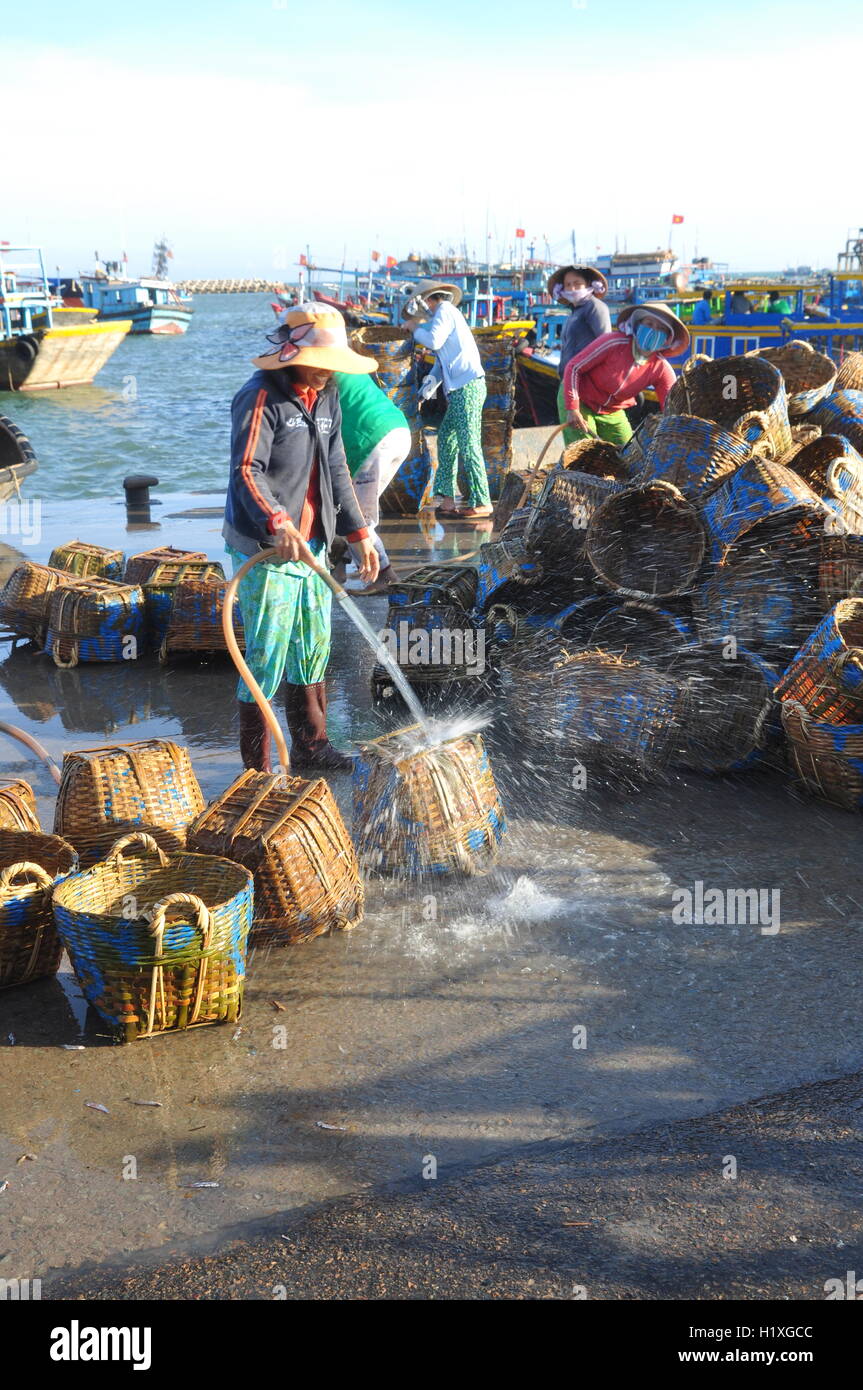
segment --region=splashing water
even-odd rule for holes
[[[489,724],[492,718],[491,714],[481,712],[446,720],[424,716],[421,729],[405,729],[397,731],[383,740],[375,743],[376,752],[382,760],[389,762],[400,762],[437,748],[449,741],[465,737],[479,732]]]
[[[378,660],[387,670],[414,719],[427,737],[431,737],[431,729],[417,697],[394,658],[346,592],[342,590],[335,594],[345,612],[372,648]]]
[[[488,907],[490,913],[496,917],[522,922],[539,922],[548,920],[564,911],[568,905],[565,899],[546,892],[526,875],[520,875],[507,893],[489,900]]]

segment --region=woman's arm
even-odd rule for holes
[[[663,407],[671,387],[674,383],[676,378],[673,368],[667,360],[660,357],[656,370],[653,381],[660,407]]]
[[[434,351],[443,346],[452,331],[453,326],[444,311],[451,306],[441,303],[427,324],[418,326],[412,330],[415,340]]]

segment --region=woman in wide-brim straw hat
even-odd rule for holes
[[[608,287],[606,277],[592,265],[567,265],[557,269],[548,279],[547,290],[553,301],[563,306],[568,305],[570,312],[561,332],[558,370],[561,381],[557,396],[558,417],[562,423],[567,418],[563,394],[562,379],[569,361],[597,338],[611,331],[611,321],[608,308],[604,301]],[[569,443],[577,436],[567,429],[564,433],[564,442]]]
[[[301,559],[309,551],[321,562],[336,534],[349,543],[362,578],[374,582],[378,573],[378,557],[353,490],[341,437],[341,410],[333,373],[372,373],[378,363],[348,347],[343,317],[329,306],[305,303],[287,311],[270,339],[275,349],[252,359],[257,370],[232,401],[231,471],[222,533],[235,570],[263,548],[276,547],[279,558],[258,564],[241,580],[238,595],[245,630],[246,660],[268,700],[273,698],[286,677],[286,713],[292,739],[291,764],[298,768],[349,770],[354,760],[334,749],[327,738],[325,674],[330,652],[331,590]],[[241,756],[245,766],[270,771],[269,729],[243,680],[238,687]]]
[[[435,353],[435,364],[422,382],[420,399],[431,399],[442,384],[447,398],[447,409],[437,433],[438,462],[434,482],[434,499],[438,515],[480,520],[492,516],[492,508],[481,438],[482,411],[486,396],[486,382],[478,347],[466,320],[456,307],[463,296],[457,286],[444,282],[425,280],[417,284],[403,311],[403,317],[417,342]],[[460,458],[470,489],[466,505],[459,508],[455,501],[457,466]]]
[[[564,373],[563,388],[567,420],[577,438],[593,435],[619,446],[631,439],[632,429],[625,412],[634,405],[637,395],[649,387],[654,387],[661,408],[675,379],[674,371],[668,359],[684,353],[690,341],[688,329],[667,306],[658,301],[625,307],[619,315],[616,330],[596,339],[569,361]]]

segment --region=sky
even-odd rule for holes
[[[149,271],[153,241],[164,232],[174,248],[174,278],[225,275],[291,279],[307,245],[316,264],[365,268],[371,249],[397,256],[466,246],[477,258],[508,256],[518,226],[540,256],[569,261],[573,232],[579,260],[612,249],[645,250],[668,244],[673,214],[685,217],[671,243],[679,254],[705,254],[738,270],[832,265],[848,234],[863,224],[856,131],[863,34],[860,0],[694,3],[677,0],[459,0],[395,4],[369,0],[149,0],[146,5],[45,0],[29,7],[0,0],[7,147],[0,190],[0,240],[43,247],[48,265],[67,275],[92,268],[94,251],[109,259],[128,253],[130,272]]]

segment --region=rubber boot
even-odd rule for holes
[[[325,682],[305,686],[286,683],[286,708],[288,727],[292,738],[291,767],[327,771],[349,771],[353,768],[354,758],[341,753],[330,744],[327,734],[327,702]]]
[[[270,751],[270,730],[257,704],[238,700],[240,720],[240,751],[244,768],[271,773]]]

